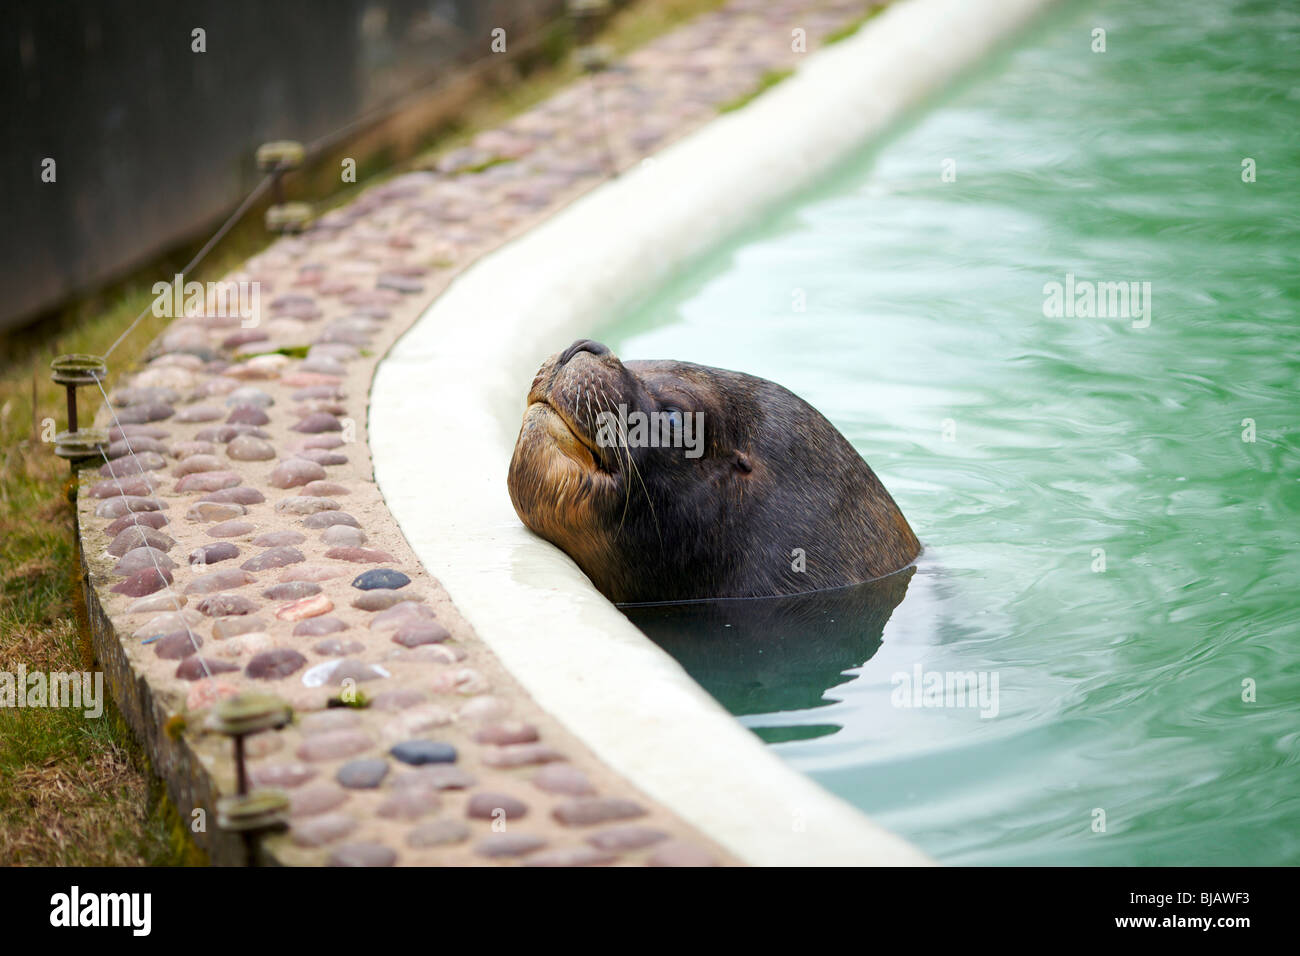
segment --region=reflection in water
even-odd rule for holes
[[[879,649],[884,626],[903,598],[915,569],[911,567],[885,578],[857,586],[785,597],[621,606],[632,622],[679,662],[690,675],[732,713],[738,716],[806,710],[832,703],[825,693],[852,678],[844,672],[866,663]],[[838,723],[757,729],[758,735],[771,742],[824,736],[840,729]]]

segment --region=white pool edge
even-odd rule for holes
[[[738,231],[759,212],[811,183],[1017,29],[1050,0],[900,0],[872,20],[854,36],[813,55],[796,74],[739,111],[720,117],[632,172],[603,185],[521,237],[473,265],[427,310],[378,367],[371,394],[369,434],[376,479],[392,513],[424,566],[438,578],[479,635],[536,701],[634,785],[749,863],[761,865],[926,864],[924,854],[788,765],[730,715],[596,590],[565,554],[525,530],[512,510],[505,475],[531,377],[543,358],[602,324],[621,304],[661,283],[676,269]]]

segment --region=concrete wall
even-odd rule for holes
[[[0,141],[0,198],[4,227],[0,237],[0,328],[11,326],[143,263],[180,241],[204,239],[258,181],[252,153],[261,142],[273,139],[315,140],[381,107],[413,88],[454,78],[467,64],[489,55],[492,28],[504,27],[509,40],[535,34],[563,12],[564,0],[333,0],[309,3],[292,0],[113,0],[17,0],[6,5],[0,40],[0,88],[3,92],[4,135]],[[205,30],[206,53],[193,52],[192,30]],[[55,159],[56,182],[42,182],[42,162]]]

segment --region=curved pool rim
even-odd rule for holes
[[[750,864],[927,864],[930,858],[786,764],[724,709],[603,597],[565,554],[524,529],[511,507],[504,480],[530,380],[541,361],[788,196],[808,186],[1022,27],[1049,0],[904,0],[887,8],[852,37],[812,56],[793,76],[737,112],[726,114],[615,181],[605,184],[468,269],[425,312],[378,366],[370,395],[369,426],[375,478],[391,512],[422,563],[442,584],[479,635],[542,707],[561,721],[613,769]]]

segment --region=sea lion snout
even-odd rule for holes
[[[588,352],[596,356],[610,355],[611,350],[605,345],[590,339],[578,339],[561,353],[557,364],[561,367],[565,366],[578,352]]]

